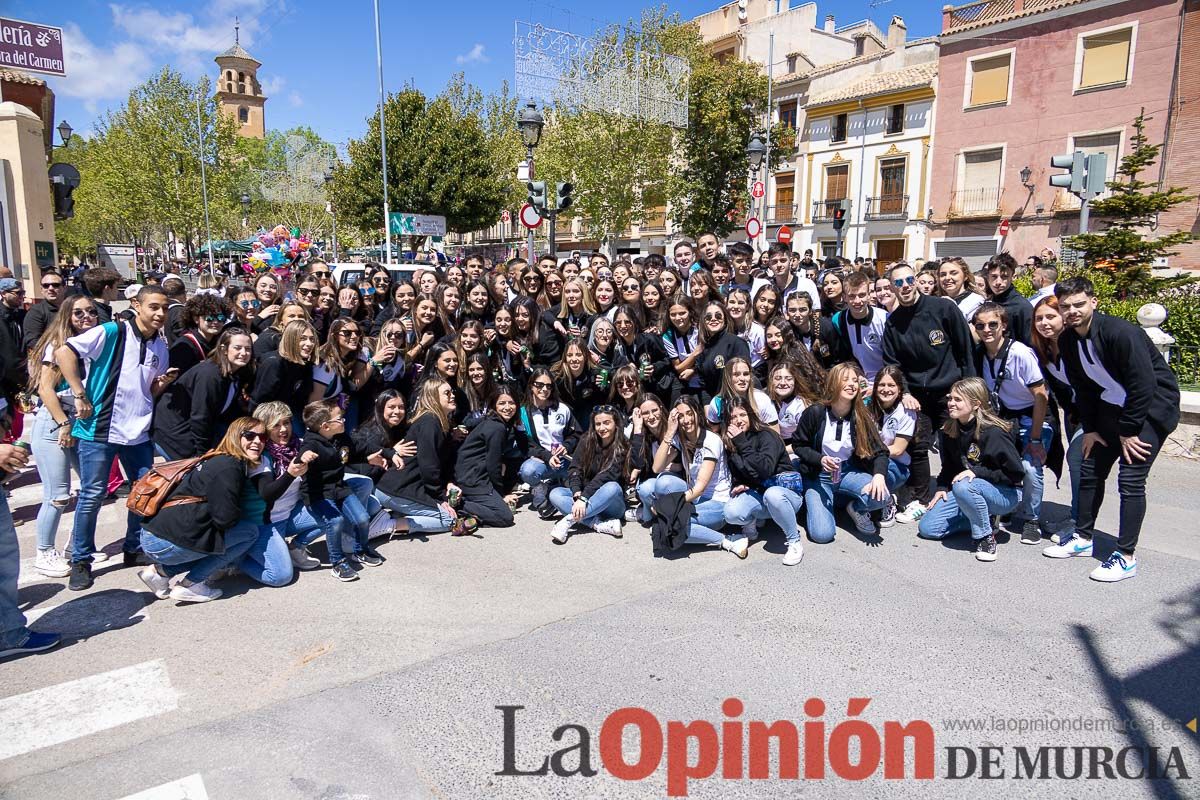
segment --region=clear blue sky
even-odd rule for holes
[[[372,0],[161,0],[157,2],[85,0],[3,0],[3,16],[56,25],[65,29],[68,78],[48,78],[57,98],[56,115],[84,133],[108,107],[119,104],[133,86],[166,63],[194,78],[205,72],[215,77],[214,55],[232,44],[234,15],[241,16],[241,43],[263,64],[259,76],[269,97],[266,114],[268,128],[284,129],[305,123],[335,143],[361,136],[378,100]],[[585,33],[603,22],[625,22],[650,4],[636,0],[610,0],[602,4],[557,0],[559,5],[468,0],[453,2],[404,2],[382,0],[385,84],[393,92],[410,83],[429,94],[436,94],[455,71],[465,71],[468,81],[488,92],[513,79],[512,39],[515,19],[540,21],[551,27]],[[911,38],[938,32],[941,4],[935,0],[891,0],[875,7],[862,0],[837,3],[820,0],[819,18],[831,10],[840,25],[871,16],[882,28],[893,13],[905,18]],[[721,6],[717,0],[669,0],[668,9],[689,18]]]

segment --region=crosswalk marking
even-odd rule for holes
[[[208,795],[201,775],[196,773],[174,781],[121,798],[118,800],[208,800]]]
[[[178,707],[178,693],[171,685],[164,660],[158,659],[86,677],[0,700],[0,757],[0,761],[173,710]]]

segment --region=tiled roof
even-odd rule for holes
[[[45,81],[36,77],[20,72],[14,70],[4,69],[0,69],[0,81],[37,85],[45,85]]]
[[[995,24],[1032,16],[1048,10],[1061,8],[1085,2],[1085,0],[1025,0],[1021,11],[1007,12],[1014,5],[1013,0],[993,0],[988,3],[971,3],[944,11],[950,18],[950,24],[943,29],[942,35],[952,35],[962,32],[986,27]],[[953,24],[960,20],[963,24]]]
[[[937,62],[927,62],[898,70],[868,75],[855,82],[811,99],[808,104],[809,107],[850,100],[930,85],[937,73]]]
[[[240,43],[236,43],[225,51],[219,54],[216,58],[231,57],[235,57],[245,59],[259,63],[256,59],[243,48]]]

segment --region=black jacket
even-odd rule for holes
[[[750,360],[749,345],[745,340],[735,334],[727,332],[705,345],[702,353],[696,363],[697,373],[701,379],[705,401],[716,395],[720,392],[725,365],[734,358],[739,357]]]
[[[25,309],[12,309],[0,302],[0,380],[5,394],[14,394],[24,389],[28,378],[27,362],[23,342],[22,326],[25,315]]]
[[[339,503],[352,493],[344,479],[345,465],[351,461],[363,459],[369,454],[359,453],[349,435],[339,434],[331,439],[311,430],[306,430],[297,455],[310,451],[317,453],[317,458],[310,463],[304,478],[305,482],[303,492],[307,505],[314,506],[327,499]]]
[[[247,477],[246,463],[229,455],[218,455],[201,462],[185,476],[169,498],[195,496],[203,498],[201,502],[164,508],[156,515],[143,521],[143,527],[159,537],[188,550],[209,554],[224,553],[224,532],[238,522],[242,515],[241,496]]]
[[[262,403],[274,400],[285,402],[299,419],[310,396],[312,388],[312,366],[288,361],[277,353],[272,353],[258,361],[251,393],[251,409]]]
[[[636,335],[632,344],[626,344],[620,337],[616,337],[614,347],[615,351],[614,366],[618,368],[630,363],[639,369],[645,365],[650,367],[650,375],[642,380],[643,388],[655,392],[668,392],[675,379],[675,374],[671,360],[668,356],[661,336],[642,332]]]
[[[684,493],[673,493],[657,499],[655,503],[655,512],[652,524],[651,533],[654,552],[678,550],[685,542],[689,534],[691,519],[694,513],[694,504],[684,499]]]
[[[1071,328],[1064,330],[1057,343],[1076,399],[1076,405],[1084,432],[1114,433],[1124,436],[1135,436],[1148,421],[1164,436],[1174,430],[1180,420],[1180,393],[1176,377],[1140,326],[1096,311],[1087,334],[1082,338]],[[1103,398],[1103,388],[1088,376],[1083,367],[1080,345],[1081,339],[1086,340],[1103,369],[1125,389],[1124,404],[1112,404]]]
[[[58,306],[53,306],[44,300],[36,303],[27,310],[23,325],[23,350],[27,352],[32,349],[56,317],[59,310]]]
[[[614,459],[611,446],[601,454],[597,454],[596,463],[585,470],[576,459],[572,461],[568,469],[566,485],[573,494],[579,491],[584,499],[590,498],[604,483],[615,482],[623,488],[628,484],[626,468],[626,453],[619,453]]]
[[[218,364],[206,360],[185,373],[162,393],[156,402],[153,423],[153,441],[163,448],[172,460],[197,456],[211,449],[217,442],[230,422],[239,415],[241,410],[237,400],[238,385],[235,376],[222,376]]]
[[[269,327],[261,332],[258,337],[254,342],[252,350],[254,356],[258,359],[264,358],[273,353],[277,353],[281,337],[281,332],[273,328]]]
[[[493,489],[499,493],[503,493],[503,471],[504,453],[510,438],[514,433],[515,423],[509,426],[490,412],[482,417],[459,446],[453,472],[455,483],[465,490],[474,489],[478,490]],[[520,440],[525,438],[521,433]]]
[[[1032,337],[1032,306],[1027,298],[1020,294],[1014,285],[1003,293],[992,297],[991,301],[1004,307],[1007,315],[1007,329],[1010,336],[1026,345],[1031,345]]]
[[[418,446],[416,456],[407,460],[401,470],[388,469],[377,483],[377,488],[385,494],[395,497],[401,497],[429,506],[436,506],[443,501],[454,455],[446,432],[442,430],[438,417],[433,414],[426,414],[415,421],[410,427],[404,440],[413,442]]]
[[[743,485],[750,489],[760,489],[767,480],[782,473],[795,471],[787,452],[785,443],[780,435],[769,429],[749,430],[733,438],[726,454],[731,476],[735,485]]]
[[[937,479],[938,490],[948,491],[955,476],[964,470],[970,469],[977,477],[995,485],[1022,487],[1025,475],[1023,464],[1013,435],[995,426],[985,426],[982,430],[978,430],[977,421],[960,426],[958,437],[942,436],[941,470]]]
[[[182,316],[185,306],[183,302],[175,301],[169,301],[167,312],[167,321],[164,327],[164,331],[167,337],[168,346],[173,345],[178,337],[182,334],[184,330],[182,320]],[[105,320],[101,319],[101,323]]]
[[[883,337],[883,362],[900,367],[910,387],[932,392],[945,392],[958,380],[975,375],[972,354],[973,341],[966,322],[956,304],[945,298],[921,295],[912,306],[898,305],[888,318]]]
[[[365,458],[377,452],[382,452],[384,458],[389,460],[394,454],[393,443],[398,442],[402,436],[402,431],[386,431],[372,421],[356,428],[351,435],[357,459],[346,464],[346,472],[369,477],[377,483],[384,473],[384,469],[366,462]]]
[[[828,406],[818,403],[808,406],[803,412],[791,439],[793,451],[801,461],[800,472],[811,479],[821,474],[822,442],[827,422]],[[886,475],[889,461],[888,450],[880,443],[873,453],[870,459],[863,459],[856,454],[851,456],[850,469],[874,475]],[[857,447],[857,436],[851,419],[847,419],[845,423],[851,425],[851,442]]]
[[[169,346],[169,367],[173,369],[179,369],[181,374],[186,373],[210,355],[216,341],[209,341],[204,338],[194,329],[189,329],[180,334]]]

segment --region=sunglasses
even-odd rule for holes
[[[311,276],[317,278],[327,278],[331,276],[331,272],[325,271],[315,271],[308,274]]]
[[[246,441],[258,440],[264,443],[268,441],[268,436],[266,432],[246,431],[241,433],[241,438]]]
[[[988,330],[999,330],[1002,324],[998,321],[993,321],[991,322],[977,322],[973,323],[974,328],[979,331]]]
[[[548,390],[552,387],[552,383],[543,381],[537,381],[533,383],[533,388],[538,389]]]
[[[893,284],[898,288],[902,287],[906,285],[910,286],[914,285],[916,280],[915,276],[907,276],[909,277],[898,279],[894,279]]]
[[[42,288],[47,289],[57,289],[63,287],[63,282],[45,282],[41,284]]]
[[[25,290],[22,288],[18,288],[16,289],[8,290],[2,293],[7,294],[25,295]]]
[[[343,330],[338,333],[338,337],[345,338],[361,338],[361,332],[356,330]]]
[[[630,283],[622,286],[622,291],[636,291],[640,289],[640,284],[634,283]]]
[[[98,311],[94,308],[77,308],[72,310],[72,316],[76,318],[98,317]]]
[[[320,291],[319,289],[305,289],[301,288],[297,290],[298,294],[302,295],[306,297],[313,297],[319,295]]]
[[[637,386],[639,382],[635,379],[629,378],[623,378],[617,382],[618,387],[631,386]]]
[[[227,321],[227,317],[223,314],[216,315],[206,315],[204,318],[205,321],[209,323],[214,323],[223,324]]]
[[[724,321],[724,315],[719,313],[706,313],[703,318],[706,321]]]
[[[401,339],[405,338],[406,332],[399,330],[389,332],[384,336],[388,339]]]
[[[372,282],[376,284],[386,284],[390,283],[390,279],[383,277],[375,277]]]
[[[256,300],[245,300],[239,302],[239,306],[244,309],[256,309],[261,307],[261,304],[259,300],[255,299]]]

